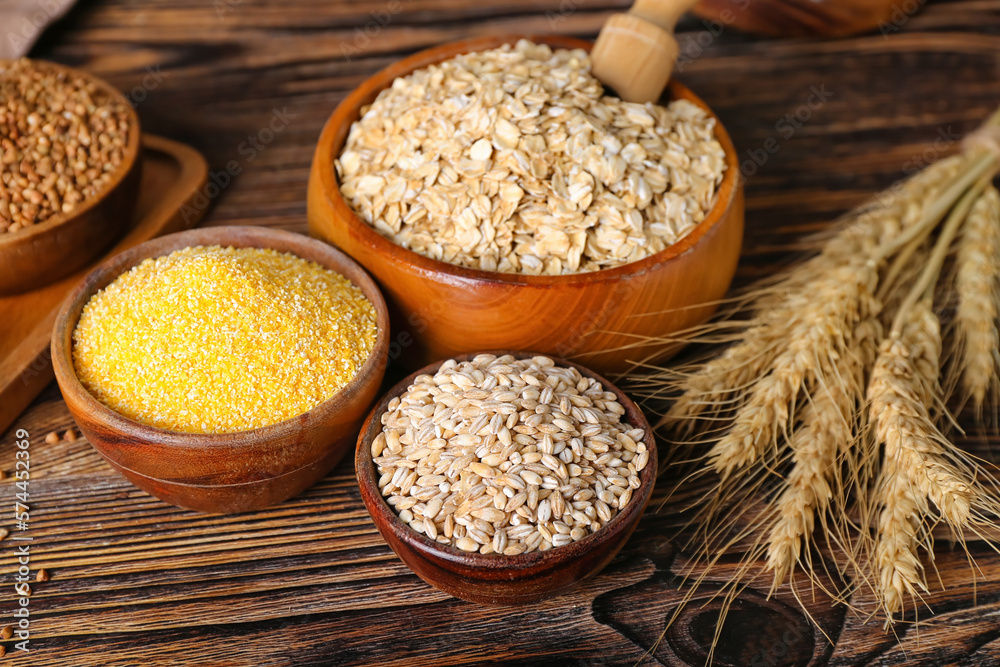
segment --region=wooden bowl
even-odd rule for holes
[[[328,473],[354,443],[363,418],[378,395],[387,361],[388,339],[388,316],[385,303],[373,281],[357,264],[336,249],[300,234],[254,227],[218,227],[181,232],[143,243],[104,262],[85,277],[63,304],[55,324],[51,348],[54,371],[65,401],[84,435],[113,467],[139,488],[173,505],[206,512],[233,513],[263,508],[300,493]],[[202,245],[269,248],[294,254],[340,273],[357,285],[376,308],[377,336],[373,351],[354,379],[337,394],[306,413],[274,425],[243,432],[222,434],[197,434],[176,432],[145,425],[115,412],[92,396],[77,378],[72,356],[72,335],[84,306],[94,294],[144,259],[162,256],[183,248]]]
[[[126,230],[137,200],[141,175],[140,127],[139,118],[128,99],[111,85],[90,74],[54,63],[40,63],[35,61],[36,65],[94,82],[112,100],[127,110],[130,130],[123,160],[101,192],[95,197],[83,201],[69,214],[60,213],[43,222],[15,232],[0,233],[0,296],[28,291],[54,282],[81,269],[107,250]],[[0,67],[12,61],[0,61]]]
[[[455,597],[475,603],[512,606],[532,603],[567,591],[584,579],[600,572],[617,554],[631,535],[643,514],[654,487],[658,463],[656,445],[651,428],[639,409],[623,392],[598,374],[580,365],[561,359],[554,359],[558,364],[577,368],[583,376],[596,379],[607,389],[614,392],[626,412],[623,419],[635,428],[642,428],[647,432],[643,441],[650,453],[649,462],[640,474],[640,485],[631,502],[604,527],[579,541],[543,552],[532,552],[514,556],[470,553],[441,544],[414,530],[404,523],[386,502],[378,486],[378,475],[371,454],[371,444],[382,428],[381,419],[391,399],[401,395],[419,374],[434,374],[444,362],[440,361],[426,366],[395,385],[373,409],[362,428],[355,455],[355,467],[362,498],[378,530],[391,548],[415,574],[429,584]],[[539,353],[496,351],[495,355],[511,354],[518,358],[532,357]],[[454,357],[461,361],[472,359],[475,353]]]
[[[925,4],[917,1],[908,7],[897,0],[758,0],[740,3],[733,0],[701,0],[691,11],[695,14],[724,27],[733,27],[740,31],[777,37],[843,37],[886,27],[891,31],[896,30]]]
[[[644,259],[615,268],[571,275],[543,276],[498,273],[460,267],[425,257],[393,243],[357,216],[341,194],[333,161],[340,155],[352,123],[359,118],[360,109],[399,76],[458,55],[515,42],[520,35],[466,40],[422,51],[392,65],[365,81],[338,106],[323,129],[313,160],[308,191],[309,232],[340,247],[366,267],[379,282],[397,317],[394,326],[406,343],[411,334],[418,344],[405,354],[412,366],[478,349],[536,349],[545,353],[575,358],[602,372],[617,374],[628,370],[627,362],[662,358],[671,351],[648,343],[647,337],[663,337],[705,321],[716,310],[712,303],[724,295],[734,275],[741,247],[744,218],[743,194],[736,151],[722,124],[716,124],[716,136],[725,150],[727,167],[714,209],[688,236],[665,250]],[[531,40],[555,47],[590,49],[590,43],[568,37],[530,36]],[[676,80],[669,82],[667,99],[686,99],[712,113],[702,101]]]

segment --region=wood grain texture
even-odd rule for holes
[[[691,606],[657,648],[647,655],[680,597],[678,576],[689,556],[668,538],[680,525],[676,505],[646,514],[625,549],[607,569],[572,593],[524,610],[488,609],[448,598],[413,576],[385,545],[365,511],[348,461],[304,495],[260,513],[220,518],[178,510],[149,497],[115,474],[85,441],[46,446],[44,434],[73,424],[57,390],[51,385],[15,424],[31,431],[33,567],[49,567],[53,579],[34,586],[32,654],[18,657],[6,641],[10,665],[468,665],[698,665],[714,623],[711,607]],[[143,98],[138,107],[145,128],[190,142],[208,155],[216,176],[233,160],[241,173],[210,200],[209,224],[246,223],[305,231],[305,192],[315,143],[330,112],[352,87],[391,62],[421,48],[474,35],[553,31],[592,39],[607,15],[628,9],[629,1],[565,3],[561,0],[482,0],[473,5],[449,0],[402,0],[390,23],[362,41],[357,35],[389,1],[247,0],[217,8],[199,0],[96,0],[82,5],[46,35],[34,54],[85,67]],[[682,57],[675,74],[718,113],[735,141],[747,179],[747,231],[738,281],[767,275],[793,255],[799,239],[941,152],[1000,104],[1000,4],[994,0],[936,0],[892,30],[838,41],[764,41],[726,28],[716,37],[699,19],[685,18],[678,29]],[[802,597],[820,625],[808,624],[787,587],[769,601],[758,589],[745,591],[738,618],[724,629],[718,665],[987,665],[1000,663],[1000,558],[983,543],[970,545],[982,572],[973,590],[973,573],[959,550],[939,539],[936,562],[946,589],[935,582],[918,617],[924,625],[900,624],[895,638],[863,615],[875,608],[866,600],[856,600],[861,616],[830,606],[822,595]],[[1,618],[12,608],[13,547],[0,543]],[[287,112],[289,123],[258,149],[249,143],[276,115]],[[985,457],[997,440],[972,428],[962,444]],[[14,432],[2,434],[0,470],[14,470]],[[7,527],[15,487],[0,482],[0,507]]]
[[[393,325],[398,341],[414,341],[405,358],[416,367],[458,354],[493,349],[529,349],[575,360],[612,377],[629,372],[638,363],[664,357],[671,349],[648,339],[688,329],[710,318],[717,300],[724,296],[737,267],[744,225],[743,187],[738,175],[738,159],[725,128],[716,124],[715,135],[726,154],[727,169],[720,184],[716,206],[682,240],[641,260],[599,271],[557,276],[500,273],[456,266],[409,251],[385,237],[358,216],[341,195],[331,156],[340,154],[352,124],[375,97],[397,77],[461,53],[493,48],[518,40],[518,35],[500,35],[453,42],[412,55],[368,78],[339,105],[324,128],[317,145],[309,181],[307,212],[310,232],[346,250],[373,274],[398,312]],[[704,108],[704,102],[676,80],[666,91],[666,98],[687,100]],[[554,47],[588,49],[591,43],[561,36],[536,37]],[[713,266],[712,271],[700,271],[703,265]]]
[[[5,324],[0,329],[0,430],[6,430],[29,404],[53,378],[49,352],[49,344],[58,306],[90,266],[78,267],[77,271],[71,276],[40,288],[19,294],[0,297],[0,320]],[[207,177],[208,166],[203,157],[188,146],[153,135],[142,137],[142,167],[141,181],[122,185],[135,189],[129,196],[135,203],[122,237],[108,252],[108,256],[159,235],[181,230],[197,224],[202,212],[193,209],[183,210],[203,186]],[[138,168],[133,174],[139,178]]]

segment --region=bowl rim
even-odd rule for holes
[[[361,428],[355,453],[355,472],[364,504],[380,532],[385,528],[404,544],[424,554],[467,569],[499,572],[531,569],[543,564],[557,564],[602,547],[618,538],[623,530],[630,532],[642,517],[654,490],[658,467],[658,451],[653,430],[638,406],[618,387],[601,375],[580,364],[552,355],[530,351],[495,350],[458,355],[449,358],[461,361],[470,360],[481,354],[512,355],[519,359],[541,356],[551,359],[558,365],[576,368],[582,375],[598,380],[606,390],[614,392],[633,428],[644,428],[643,442],[650,453],[648,464],[640,473],[640,487],[625,510],[619,512],[602,528],[578,541],[546,551],[535,551],[511,556],[464,551],[437,542],[409,527],[388,504],[377,485],[377,474],[370,447],[381,426],[381,417],[392,399],[402,394],[418,375],[435,373],[448,359],[436,361],[416,371],[394,385],[374,406]]]
[[[40,223],[12,232],[0,233],[0,251],[11,246],[24,244],[28,240],[51,231],[55,228],[84,215],[95,208],[109,196],[122,182],[135,165],[140,155],[141,137],[141,126],[137,111],[124,94],[108,82],[94,74],[51,61],[28,58],[0,59],[0,70],[22,59],[27,60],[40,69],[47,69],[86,79],[107,94],[113,103],[126,109],[129,117],[130,129],[123,160],[113,172],[110,180],[95,196],[84,200],[69,213],[59,213]]]
[[[523,39],[558,48],[591,50],[594,43],[569,36],[513,33],[508,35],[487,36],[452,42],[419,51],[388,66],[365,80],[339,103],[323,128],[314,157],[314,162],[323,195],[343,224],[376,252],[397,263],[407,264],[428,275],[441,274],[468,281],[547,287],[588,285],[600,281],[611,281],[649,271],[689,251],[727,216],[739,193],[740,178],[739,159],[731,138],[715,112],[699,97],[675,78],[669,80],[667,90],[671,99],[686,99],[701,108],[715,121],[714,134],[724,150],[726,169],[717,191],[715,203],[704,219],[682,239],[658,252],[636,261],[605,269],[552,276],[494,272],[460,266],[430,258],[403,247],[378,232],[358,215],[342,196],[334,163],[341,153],[352,125],[360,116],[360,109],[369,103],[397,77],[459,55],[494,48]]]
[[[337,248],[303,234],[257,226],[220,226],[188,230],[156,238],[135,246],[99,264],[82,279],[64,301],[56,317],[51,343],[52,363],[60,389],[64,394],[68,392],[99,423],[116,433],[124,434],[135,440],[156,442],[166,446],[197,449],[228,448],[236,444],[253,447],[294,436],[304,421],[311,417],[321,422],[355,400],[367,382],[387,360],[390,335],[388,309],[377,284],[358,263]],[[207,245],[266,248],[298,255],[297,251],[283,248],[288,246],[309,247],[326,256],[329,264],[312,259],[325,268],[335,265],[341,267],[331,269],[348,278],[374,306],[376,314],[376,338],[369,356],[350,381],[334,395],[305,412],[280,422],[250,430],[222,433],[193,433],[170,430],[145,424],[124,415],[103,404],[84,387],[78,378],[72,356],[72,336],[83,308],[92,296],[143,260],[163,256],[183,248]],[[243,235],[242,243],[233,243],[236,234]]]

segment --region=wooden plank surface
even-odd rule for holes
[[[31,437],[31,567],[47,567],[53,579],[32,585],[30,654],[20,655],[5,641],[11,665],[606,665],[700,665],[715,627],[714,605],[691,605],[663,640],[649,653],[680,598],[677,576],[688,556],[667,538],[680,522],[671,505],[647,516],[621,556],[601,575],[571,594],[525,610],[486,609],[447,598],[411,575],[381,541],[363,509],[348,461],[305,495],[264,512],[233,517],[206,516],[171,508],[141,493],[113,473],[85,441],[45,445],[45,434],[72,426],[57,389],[51,385],[15,423]],[[326,118],[345,93],[369,74],[408,52],[444,41],[493,32],[556,32],[592,37],[608,14],[629,4],[626,0],[359,0],[94,0],[82,4],[43,38],[32,54],[92,70],[130,93],[148,130],[190,143],[207,155],[215,173],[234,163],[240,173],[206,198],[208,224],[260,224],[304,232],[306,181],[314,143]],[[718,112],[742,154],[747,182],[748,227],[740,281],[771,272],[801,237],[938,154],[1000,104],[1000,2],[992,0],[933,1],[886,36],[877,32],[841,41],[763,40],[709,27],[693,18],[683,20],[681,78]],[[901,624],[897,637],[818,596],[807,603],[819,626],[808,624],[787,589],[768,601],[766,591],[746,590],[716,652],[717,665],[1000,665],[1000,557],[981,544],[971,545],[983,573],[976,582],[963,554],[941,541],[936,559],[946,591],[936,585],[919,617],[923,625]],[[15,532],[0,544],[0,625],[9,621],[14,606]],[[0,482],[0,525],[9,526],[16,488]],[[14,430],[0,440],[0,470],[15,471]],[[988,455],[991,438],[973,435],[966,445]],[[277,117],[280,132],[261,133]]]

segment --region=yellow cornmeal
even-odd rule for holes
[[[89,300],[73,334],[73,359],[80,382],[100,401],[117,412],[145,424],[176,431],[207,433],[239,432],[274,424],[304,413],[335,394],[353,378],[372,352],[376,335],[375,307],[346,277],[293,255],[270,250],[208,246],[187,248],[160,258],[145,260]]]

